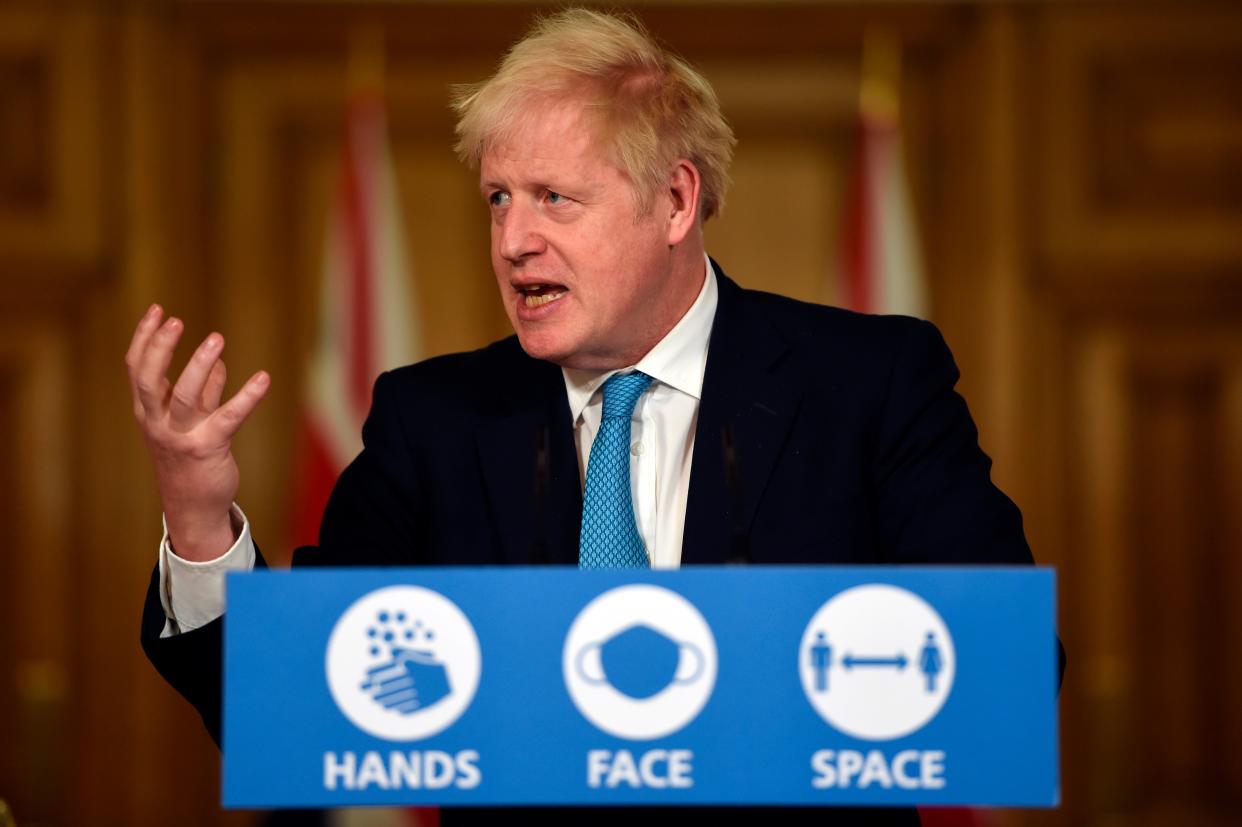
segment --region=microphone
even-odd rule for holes
[[[726,423],[722,433],[726,484],[729,492],[730,506],[732,517],[732,533],[728,561],[729,565],[749,565],[751,561],[750,543],[743,524],[743,501],[736,452],[733,428],[731,423]]]
[[[535,438],[536,444],[536,454],[534,484],[535,506],[535,533],[530,557],[532,565],[546,565],[550,563],[547,543],[545,514],[549,474],[548,451],[549,431],[547,425],[541,425],[536,430]]]

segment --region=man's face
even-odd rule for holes
[[[637,215],[634,186],[597,143],[577,104],[537,106],[508,138],[496,143],[481,159],[480,184],[491,211],[491,258],[506,311],[525,351],[533,357],[576,368],[611,369],[636,363],[668,329],[670,313],[679,313],[666,289],[672,266],[669,238],[668,197],[657,193],[646,215]]]

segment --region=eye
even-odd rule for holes
[[[503,206],[507,204],[510,198],[509,192],[498,190],[488,194],[488,202],[491,206],[496,207]]]
[[[568,198],[554,191],[548,190],[547,193],[547,199],[550,204],[555,205],[567,202]]]

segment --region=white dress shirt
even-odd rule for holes
[[[637,525],[652,568],[677,568],[680,564],[683,533],[696,427],[710,336],[718,299],[715,273],[705,255],[705,279],[695,302],[673,329],[634,366],[603,372],[562,369],[579,458],[580,480],[584,484],[590,449],[601,419],[603,383],[614,374],[638,369],[654,379],[635,405],[631,427],[631,485]],[[162,637],[199,628],[224,614],[224,576],[230,570],[252,570],[256,557],[250,526],[240,507],[233,506],[233,520],[240,525],[237,542],[223,556],[207,562],[192,562],[179,557],[171,550],[166,523],[159,550],[160,596],[166,619]]]
[[[635,365],[613,371],[595,372],[562,368],[579,457],[580,479],[584,485],[591,447],[602,418],[602,384],[613,375],[638,370],[652,377],[653,381],[637,402],[631,421],[631,490],[638,529],[652,568],[675,568],[679,567],[696,427],[711,329],[717,304],[716,279],[708,261],[705,278],[697,299],[675,327]]]

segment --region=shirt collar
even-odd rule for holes
[[[637,370],[647,374],[657,381],[699,400],[701,396],[711,330],[715,315],[718,297],[715,271],[705,252],[705,278],[698,296],[687,312],[669,332],[635,365],[617,370],[601,371],[562,368],[572,421],[576,423],[595,392],[612,374]]]

